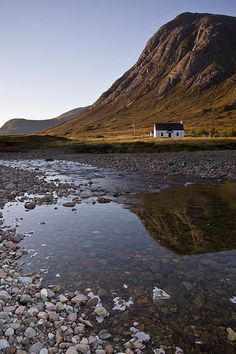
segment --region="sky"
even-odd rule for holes
[[[54,117],[71,109],[92,104],[117,79],[136,62],[148,39],[157,31],[159,27],[183,12],[202,12],[217,13],[236,16],[236,0],[81,0],[0,0],[0,126],[6,121],[12,118],[45,119]]]

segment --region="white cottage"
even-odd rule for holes
[[[154,123],[154,127],[153,136],[155,138],[159,137],[168,138],[180,138],[184,137],[184,126],[182,121],[179,123]]]

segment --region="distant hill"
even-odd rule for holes
[[[0,135],[17,135],[30,134],[35,133],[44,129],[45,129],[57,126],[67,121],[82,112],[85,108],[86,107],[81,107],[69,111],[57,117],[51,119],[41,120],[31,120],[27,119],[19,118],[12,119],[6,122],[0,129]]]
[[[183,13],[160,28],[147,43],[136,64],[132,67],[120,78],[91,106],[79,115],[75,115],[73,119],[59,126],[45,131],[50,134],[75,137],[80,135],[93,136],[100,134],[111,136],[120,133],[132,132],[134,123],[138,133],[147,133],[152,127],[154,122],[176,122],[183,120],[187,129],[213,128],[224,130],[236,127],[236,18],[228,16],[202,13]]]

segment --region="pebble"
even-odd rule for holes
[[[48,354],[48,350],[45,348],[44,348],[40,350],[39,354]]]
[[[65,295],[61,294],[59,296],[59,300],[61,303],[65,303],[69,300],[68,299]]]
[[[28,277],[23,276],[19,277],[19,282],[24,285],[27,285],[32,283],[32,277]]]
[[[64,205],[62,206],[67,207],[73,207],[77,204],[74,202],[66,202],[62,204]]]
[[[9,300],[10,298],[11,300],[11,297],[8,293],[7,291],[3,290],[1,291],[0,292],[0,300],[4,301],[5,302]]]
[[[40,290],[40,296],[43,301],[47,301],[48,299],[48,293],[47,289],[44,288]]]
[[[0,339],[0,349],[5,349],[10,346],[9,342],[5,339]]]
[[[20,306],[16,309],[15,313],[20,316],[22,316],[26,308],[25,306]]]
[[[33,301],[33,300],[31,296],[27,294],[23,294],[22,296],[21,294],[20,301],[19,299],[20,303],[25,304],[32,303]]]
[[[103,317],[107,317],[109,314],[107,310],[103,307],[101,306],[97,306],[94,311],[97,315]]]
[[[110,203],[111,201],[111,199],[101,196],[97,198],[97,202],[100,203]]]
[[[68,348],[66,352],[66,354],[78,354],[78,352],[75,346],[72,346]]]
[[[29,353],[33,353],[38,354],[40,353],[43,347],[42,343],[38,342],[34,344],[30,347],[29,352]]]
[[[232,328],[228,327],[227,330],[228,335],[227,337],[230,342],[235,342],[236,340],[236,333]]]
[[[5,336],[9,337],[13,336],[14,332],[14,329],[12,328],[8,328],[5,332]]]
[[[70,313],[67,318],[68,323],[69,322],[73,322],[77,321],[77,313]]]
[[[30,317],[33,317],[37,315],[39,311],[37,307],[31,307],[27,312]]]
[[[36,205],[35,201],[30,201],[32,202],[26,202],[24,206],[26,209],[31,210],[35,208],[36,206]]]
[[[36,332],[33,328],[29,327],[27,328],[26,329],[24,333],[24,334],[27,338],[31,338],[30,339],[35,337],[36,336]]]
[[[105,347],[106,354],[112,354],[114,352],[114,348],[113,347],[111,344],[106,344]]]
[[[17,352],[17,348],[14,346],[13,345],[9,346],[6,350],[6,354],[15,354]]]
[[[82,343],[76,345],[76,349],[79,353],[80,352],[84,354],[87,354],[89,350],[89,346],[86,344],[80,344]],[[72,354],[74,354],[73,352]]]
[[[74,304],[79,304],[86,303],[88,301],[88,297],[82,294],[79,294],[77,295],[71,299],[71,302]]]

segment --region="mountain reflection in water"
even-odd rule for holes
[[[198,254],[208,252],[213,252],[236,249],[236,184],[232,183],[225,183],[225,184],[209,186],[210,185],[193,185],[183,188],[172,189],[161,193],[149,194],[146,193],[135,196],[136,203],[131,206],[131,210],[136,213],[147,230],[158,242],[167,247],[180,254]]]

